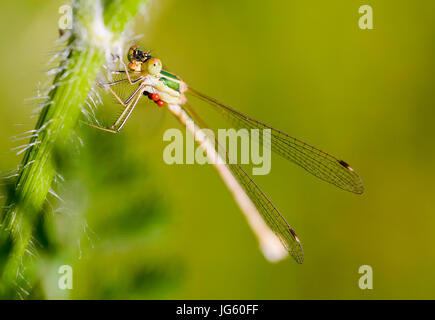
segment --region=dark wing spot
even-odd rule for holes
[[[344,161],[342,160],[337,161],[344,167],[352,171],[353,171],[353,168],[348,164]]]

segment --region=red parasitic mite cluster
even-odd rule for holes
[[[165,102],[164,101],[160,99],[160,97],[158,93],[154,93],[144,92],[144,95],[148,96],[148,98],[156,103],[159,107],[163,107],[165,104]]]

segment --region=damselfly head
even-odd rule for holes
[[[151,52],[145,52],[140,49],[135,45],[131,47],[130,48],[128,52],[127,57],[130,62],[136,62],[143,63],[147,61],[152,57],[150,53]]]

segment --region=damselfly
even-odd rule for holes
[[[110,71],[112,75],[117,75],[120,79],[104,83],[99,82],[99,85],[107,89],[125,109],[111,127],[107,127],[91,124],[91,126],[113,133],[118,133],[123,128],[140,99],[144,95],[161,107],[166,106],[186,125],[186,117],[194,118],[201,127],[206,127],[205,123],[187,102],[186,94],[190,94],[204,101],[222,114],[235,128],[260,129],[269,129],[271,133],[271,138],[269,146],[271,150],[288,160],[298,165],[315,176],[344,190],[358,194],[363,193],[364,188],[361,180],[357,173],[345,162],[315,147],[272,127],[251,118],[230,107],[191,88],[178,76],[163,69],[161,60],[141,50],[136,46],[132,46],[127,54],[128,66],[119,58],[124,70]],[[291,254],[298,263],[303,263],[303,255],[301,243],[296,234],[275,206],[246,172],[238,163],[226,165],[267,225],[279,239],[287,252]],[[127,97],[122,98],[116,88],[121,84],[126,84],[131,87],[131,92]],[[225,149],[223,153],[226,158],[231,157]],[[259,136],[259,143],[263,143],[261,134]],[[219,144],[217,148],[223,148]]]

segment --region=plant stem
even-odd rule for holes
[[[6,287],[21,286],[20,278],[25,278],[26,264],[30,262],[28,253],[33,251],[32,239],[37,219],[43,212],[45,203],[54,179],[57,173],[56,162],[56,156],[71,148],[71,136],[77,123],[86,99],[105,60],[113,48],[113,43],[122,40],[122,34],[127,25],[136,15],[145,0],[76,0],[74,4],[74,27],[68,41],[66,57],[60,63],[60,71],[55,77],[48,95],[48,100],[40,115],[36,128],[37,135],[31,140],[21,165],[19,175],[12,195],[9,196],[6,208],[3,212],[0,232],[3,239],[0,244],[0,250],[7,248],[8,252],[6,260],[0,268],[0,296],[6,292]]]

